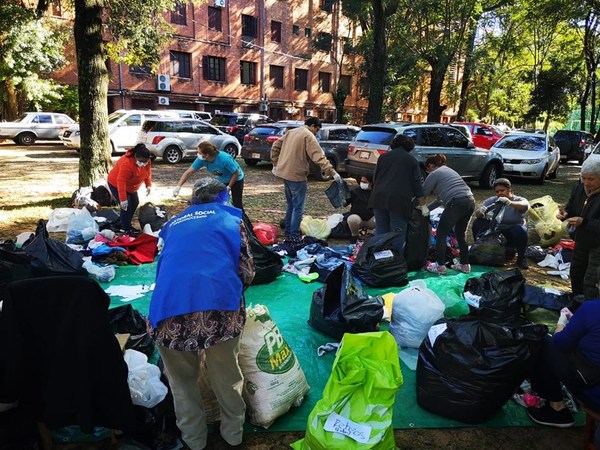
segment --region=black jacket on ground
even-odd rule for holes
[[[45,423],[50,429],[79,424],[84,432],[92,433],[94,425],[125,430],[134,430],[134,411],[127,382],[128,369],[119,345],[110,327],[107,314],[110,298],[93,279],[76,276],[31,279],[13,282],[7,286],[8,297],[4,302],[0,318],[0,402],[20,401],[21,406],[31,413],[34,418]]]

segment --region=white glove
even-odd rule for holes
[[[147,187],[146,188],[146,196],[149,196],[151,192],[151,187],[149,186]]]
[[[478,208],[478,212],[484,217],[488,209],[488,207],[483,205]]]
[[[505,197],[498,197],[496,201],[502,203],[506,205],[510,203],[511,202],[509,198]]]
[[[273,171],[271,171],[274,176],[277,176],[276,171],[276,167],[277,166],[273,165],[272,170]]]
[[[120,202],[120,206],[121,210],[126,211],[127,211],[128,207],[128,201],[126,200]]]
[[[565,307],[561,309],[560,313],[565,315],[567,319],[567,320],[571,320],[573,313],[568,309],[570,308]]]
[[[566,326],[569,320],[564,312],[563,313],[562,310],[559,318],[557,324],[561,324],[564,326]]]
[[[421,214],[422,212],[423,217],[429,217],[430,213],[429,208],[428,209],[427,205],[422,205],[420,209],[421,209]]]
[[[181,186],[177,185],[173,190],[173,194],[172,192],[173,197],[177,197],[178,196],[180,192]]]
[[[339,173],[336,172],[333,177],[333,178],[337,183],[341,183],[342,182],[342,178],[339,174]]]

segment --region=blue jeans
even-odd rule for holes
[[[304,211],[304,207],[307,190],[307,182],[305,181],[296,182],[284,180],[285,192],[287,206],[285,220],[285,233],[287,237],[300,236],[300,226]]]
[[[127,211],[120,210],[120,216],[121,228],[126,232],[132,231],[132,222],[133,216],[136,210],[139,205],[139,200],[138,193],[136,192],[134,193],[127,193],[128,208]],[[108,185],[111,192],[113,196],[119,204],[119,195],[117,187],[114,186],[109,183]]]
[[[401,217],[400,214],[382,209],[374,209],[375,223],[375,234],[378,235],[387,233],[392,231],[400,233],[400,241],[402,244],[402,248],[398,249],[402,254],[405,245],[408,222]]]

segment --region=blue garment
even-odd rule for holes
[[[222,151],[217,151],[214,162],[210,162],[207,160],[203,160],[198,157],[194,161],[191,166],[196,171],[200,170],[202,167],[206,167],[207,171],[214,175],[218,181],[226,185],[228,185],[232,177],[236,170],[238,171],[238,176],[237,180],[240,181],[244,179],[244,173],[239,163],[227,153]]]
[[[300,236],[300,225],[303,217],[305,201],[307,190],[307,181],[289,181],[284,179],[285,193],[287,206],[285,220],[285,233],[287,237]]]
[[[208,311],[212,310],[233,311],[239,309],[243,291],[243,285],[238,274],[241,245],[240,225],[242,212],[236,208],[213,202],[191,206],[165,224],[160,233],[160,237],[164,239],[164,246],[158,261],[156,283],[149,309],[149,321],[155,329],[159,322],[167,318],[198,311]]]
[[[600,300],[588,300],[579,307],[564,329],[560,332],[554,334],[553,339],[554,344],[561,350],[570,352],[578,348],[589,362],[600,368]],[[600,385],[584,390],[585,396],[591,400],[597,405],[600,405]]]

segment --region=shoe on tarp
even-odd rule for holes
[[[552,408],[548,403],[543,406],[538,408],[532,407],[527,408],[527,412],[530,418],[535,422],[539,424],[549,426],[561,428],[565,428],[573,426],[575,422],[571,413],[566,407],[558,411]]]

